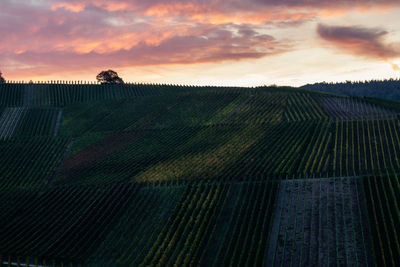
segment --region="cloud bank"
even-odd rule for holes
[[[384,37],[388,35],[388,31],[377,28],[367,28],[359,26],[330,26],[322,24],[319,24],[317,28],[317,32],[320,37],[336,46],[349,52],[357,55],[382,59],[388,59],[395,58],[400,56],[400,44],[385,43]]]
[[[400,43],[392,43],[385,41],[385,38],[389,32],[383,29],[377,28],[367,28],[359,26],[330,26],[322,24],[319,24],[317,28],[317,34],[323,39],[329,42],[336,47],[350,54],[384,61],[389,63],[394,71],[400,71],[400,68],[395,64],[390,61],[393,59],[400,58]]]
[[[41,75],[79,69],[97,69],[104,66],[123,67],[175,64],[211,63],[255,59],[276,55],[296,49],[295,42],[288,37],[283,39],[276,36],[275,32],[290,27],[296,28],[308,22],[338,13],[348,12],[354,10],[384,9],[400,5],[398,0],[360,0],[356,1],[344,0],[333,1],[323,0],[148,0],[66,0],[1,0],[0,5],[0,68],[12,76]],[[361,28],[332,27],[321,24],[318,28],[319,36],[335,45],[361,55],[372,55],[383,58],[390,58],[398,52],[382,40],[387,33],[383,31],[376,32]]]

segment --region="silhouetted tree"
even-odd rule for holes
[[[0,83],[5,83],[5,80],[2,75],[2,73],[0,70]]]
[[[96,77],[97,81],[101,83],[102,84],[123,84],[124,82],[118,75],[115,71],[111,70],[106,70],[108,71],[103,71],[99,73]]]

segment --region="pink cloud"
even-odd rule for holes
[[[86,4],[82,2],[61,2],[57,3],[51,4],[51,10],[55,11],[61,8],[63,8],[66,10],[73,12],[81,12],[86,8]]]
[[[342,7],[363,6],[363,7],[383,5],[399,5],[398,0],[378,0],[374,1],[368,0],[338,0],[334,1],[328,0],[224,0],[174,0],[170,1],[162,0],[133,0],[129,1],[119,0],[74,0],[70,1],[60,0],[53,4],[57,8],[77,9],[77,6],[83,6],[86,8],[95,7],[109,11],[143,11],[159,9],[175,13],[180,13],[185,12],[190,14],[208,11],[209,12],[216,11],[221,13],[252,11],[256,11],[263,8],[280,7],[295,7],[320,8],[333,7],[338,8]],[[162,14],[163,12],[158,12]]]
[[[39,66],[38,73],[46,71],[46,74],[53,72],[65,71],[73,69],[83,69],[98,68],[110,66],[110,62],[116,67],[170,64],[193,64],[211,62],[219,62],[229,60],[238,60],[256,58],[272,55],[288,51],[291,47],[287,44],[281,44],[269,35],[263,34],[259,34],[247,26],[225,25],[224,27],[218,26],[203,27],[206,29],[197,29],[202,33],[198,35],[174,36],[163,41],[156,45],[151,45],[141,42],[129,49],[124,49],[101,53],[97,52],[79,53],[63,51],[34,52],[26,51],[18,54],[14,53],[8,53],[3,55],[4,60],[10,62],[18,62],[22,65],[34,65]],[[14,72],[27,71],[17,69]],[[55,64],[55,62],[62,62],[62,64]]]
[[[355,1],[345,0],[334,1],[322,0],[228,0],[224,1],[212,0],[132,0],[128,1],[118,0],[73,0],[69,1],[59,0],[22,1],[0,0],[0,68],[15,76],[31,70],[37,74],[83,68],[97,68],[110,65],[127,66],[162,64],[189,64],[258,58],[285,52],[294,49],[289,41],[280,41],[265,33],[267,27],[296,27],[319,16],[325,12],[355,8],[380,7],[396,5],[400,6],[400,0],[382,0],[378,1],[362,0]]]

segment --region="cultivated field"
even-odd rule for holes
[[[300,89],[275,87],[243,88],[159,85],[27,84],[0,84],[0,265],[6,266],[31,264],[45,266],[371,266],[400,266],[400,107],[396,102],[337,96]]]

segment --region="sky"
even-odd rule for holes
[[[113,69],[127,82],[231,86],[288,85],[298,86],[306,83],[394,78],[400,78],[400,0],[394,0],[87,0],[0,0],[0,69],[7,80],[43,81],[56,80],[76,80],[95,81],[96,74],[103,70]]]

